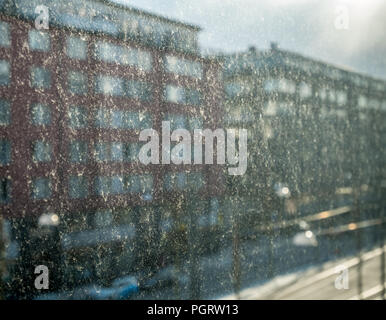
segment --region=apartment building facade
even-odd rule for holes
[[[170,121],[172,129],[216,128],[221,126],[221,78],[220,67],[214,60],[201,58],[197,46],[197,35],[199,28],[105,1],[16,1],[1,1],[0,44],[0,139],[1,215],[11,220],[12,238],[28,238],[38,226],[46,224],[56,226],[60,232],[59,239],[63,252],[62,263],[70,268],[70,259],[80,265],[89,263],[93,272],[102,273],[114,267],[118,270],[133,264],[143,265],[160,262],[159,254],[152,255],[151,248],[158,251],[166,235],[189,223],[189,210],[198,210],[198,216],[207,226],[210,215],[218,219],[219,201],[223,188],[220,167],[200,165],[142,165],[137,158],[143,142],[139,143],[139,131],[148,128],[156,129],[161,135],[161,121]],[[41,4],[49,9],[49,29],[37,29],[35,24],[41,11],[36,9]],[[101,250],[95,255],[95,245]],[[81,247],[83,258],[78,258]]]
[[[223,61],[224,75],[225,100],[224,107],[225,113],[224,122],[230,126],[243,126],[249,129],[249,167],[246,175],[241,178],[230,178],[231,193],[243,203],[242,210],[251,214],[244,216],[247,226],[264,223],[264,213],[267,220],[277,219],[276,215],[285,213],[286,217],[299,212],[296,208],[296,203],[306,199],[331,199],[341,191],[355,188],[365,190],[378,187],[385,176],[384,148],[381,141],[385,135],[386,99],[386,82],[336,66],[281,49],[274,42],[269,50],[259,51],[252,47],[248,51],[219,57]],[[237,211],[240,206],[232,207],[233,202],[229,201],[230,211]]]

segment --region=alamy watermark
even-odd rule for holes
[[[46,6],[42,5],[38,5],[35,9],[35,13],[38,14],[38,15],[35,20],[35,28],[39,30],[45,30],[49,29],[49,8]]]
[[[34,271],[35,274],[39,274],[35,279],[34,284],[36,289],[38,290],[42,290],[42,289],[46,290],[49,289],[49,270],[47,266],[43,265],[40,265],[36,267]]]
[[[174,164],[178,165],[185,164],[214,164],[214,157],[216,154],[216,163],[220,165],[229,165],[228,172],[231,175],[243,175],[247,169],[247,129],[218,129],[214,130],[208,129],[195,129],[192,137],[190,132],[185,129],[177,129],[171,132],[170,121],[163,121],[161,137],[162,139],[162,149],[160,153],[160,138],[157,131],[153,129],[147,129],[140,131],[139,140],[143,142],[147,142],[140,150],[138,157],[140,162],[145,165],[152,164]],[[236,151],[236,140],[238,132],[238,147]],[[214,155],[214,142],[216,139],[216,152]],[[176,142],[177,144],[171,148],[171,142]],[[192,142],[194,151],[192,162]],[[203,155],[203,146],[205,146],[205,152]]]

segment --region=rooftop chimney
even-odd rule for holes
[[[251,46],[248,48],[249,52],[254,53],[256,52],[256,47],[255,46]]]
[[[271,42],[270,45],[272,51],[277,51],[278,49],[278,43],[276,42]]]

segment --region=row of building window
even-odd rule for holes
[[[168,55],[164,57],[164,68],[167,72],[174,73],[178,75],[189,76],[198,79],[202,79],[203,75],[202,65],[198,62],[190,61],[185,59],[179,58],[175,56]]]
[[[164,94],[166,101],[179,104],[185,104],[190,105],[197,106],[200,104],[201,100],[201,96],[199,91],[195,89],[191,88],[189,88],[173,85],[167,85],[165,89],[165,93]]]
[[[126,97],[148,102],[152,100],[152,86],[150,83],[133,80],[128,80],[116,77],[101,75],[95,77],[95,93],[102,94],[109,96],[115,96]],[[181,104],[200,105],[200,92],[195,89],[172,85],[167,85],[165,89],[165,97],[166,101]],[[52,80],[51,73],[47,68],[33,66],[30,71],[30,80],[31,87],[42,89],[50,89]],[[88,79],[86,74],[71,70],[68,74],[68,90],[72,93],[78,95],[86,95],[88,92]],[[0,60],[0,85],[9,85],[10,81],[10,67],[8,61]]]
[[[122,78],[110,76],[102,75],[97,75],[95,83],[95,93],[98,93],[111,96],[119,96],[133,98],[138,99],[144,101],[151,101],[152,97],[152,85],[148,83],[132,80],[127,80]]]
[[[153,218],[155,214],[159,215],[159,220],[158,229],[164,236],[174,228],[179,228],[183,225],[187,226],[190,222],[190,217],[185,215],[175,218],[172,211],[165,208],[155,210],[155,208],[150,206],[144,207],[131,207],[112,209],[101,209],[94,212],[86,213],[78,213],[69,217],[63,217],[63,224],[67,227],[67,233],[84,231],[94,227],[99,228],[105,228],[109,226],[131,226],[135,231],[140,224],[143,231],[143,226],[147,225],[152,228],[157,227]],[[209,200],[198,200],[199,206],[203,209],[198,218],[198,225],[201,227],[215,226],[221,223],[220,203],[218,199],[214,197]],[[72,219],[75,215],[76,219]]]
[[[272,100],[267,102],[263,111],[264,115],[269,116],[273,116],[281,114],[289,114],[294,112],[295,110],[293,101],[285,101],[277,102]],[[370,99],[369,101],[363,96],[358,97],[358,106],[363,109],[373,109],[377,110],[381,109],[386,111],[386,101],[384,101],[382,105],[378,99]],[[329,108],[324,104],[320,109],[322,117],[326,117],[335,116],[339,118],[343,118],[347,117],[347,111],[343,109],[335,108]],[[241,109],[237,110],[240,112]],[[233,117],[234,113],[231,114]]]
[[[269,79],[264,81],[263,87],[266,92],[280,92],[284,93],[293,94],[296,92],[297,85],[300,98],[305,99],[310,98],[313,94],[311,85],[304,82],[299,83],[298,85],[293,81],[287,79],[281,78],[283,79]],[[226,92],[229,97],[244,96],[253,93],[253,88],[250,84],[237,81],[230,83],[226,84],[225,89]],[[327,100],[327,99],[331,102],[335,102],[340,105],[344,105],[347,101],[347,93],[343,91],[329,89],[325,88],[321,88],[316,94],[323,100]]]
[[[295,82],[292,81],[284,78],[280,79],[269,79],[265,81],[263,87],[265,91],[269,92],[278,91],[280,92],[292,94],[296,92],[296,86]]]
[[[358,98],[358,106],[360,109],[364,109],[381,110],[386,111],[386,100],[383,100],[383,101],[373,98],[369,98],[363,95],[359,95]]]
[[[245,96],[252,94],[254,88],[252,83],[240,80],[236,81],[235,81],[228,83],[225,84],[224,88],[226,95],[230,98]]]
[[[107,177],[99,176],[94,179],[94,194],[100,196],[134,193],[151,193],[153,188],[153,177],[150,175],[137,175],[121,176],[120,175]],[[70,199],[77,199],[89,197],[89,179],[84,176],[70,176],[68,192]],[[31,180],[31,198],[35,200],[49,199],[52,195],[52,184],[50,178],[40,177]],[[0,180],[0,203],[5,204],[10,201],[11,187],[11,183],[10,179],[4,178]]]
[[[125,129],[141,130],[152,126],[152,121],[151,117],[148,113],[142,112],[127,111],[119,110],[99,109],[95,114],[93,123],[95,127],[102,128]],[[68,124],[70,128],[78,129],[87,127],[89,122],[88,110],[84,107],[78,106],[70,106],[68,113]],[[45,104],[36,103],[31,105],[30,114],[32,124],[37,125],[50,125],[52,116],[51,113],[51,107]],[[10,102],[0,98],[0,125],[4,126],[10,124],[11,120],[11,109]]]
[[[137,161],[140,148],[140,144],[138,143],[107,142],[98,142],[94,144],[93,156],[95,160],[99,162],[133,162]],[[84,163],[88,161],[89,157],[89,150],[88,143],[84,141],[74,141],[70,143],[70,161],[74,163]]]
[[[340,90],[336,90],[324,88],[320,88],[317,94],[323,102],[324,101],[328,101],[332,103],[335,103],[341,106],[345,105],[346,104],[348,100],[347,93],[344,91]]]
[[[94,92],[98,94],[131,98],[149,102],[152,100],[152,93],[153,89],[150,83],[110,76],[100,74],[95,77],[95,85]],[[166,85],[164,96],[166,101],[181,104],[199,105],[201,99],[199,91],[195,89],[172,85]],[[47,68],[36,66],[30,67],[30,83],[31,87],[39,89],[47,89],[51,88],[52,80],[51,71]],[[86,95],[88,92],[88,78],[86,74],[78,71],[68,71],[67,82],[69,92],[76,95]],[[9,62],[4,60],[0,60],[0,86],[8,86],[10,83],[11,72]]]
[[[199,191],[205,184],[204,178],[201,172],[188,172],[190,173],[182,172],[176,173],[169,173],[165,175],[164,180],[164,186],[166,190],[171,192],[174,191],[188,191],[186,190],[195,191]]]
[[[125,129],[136,129],[141,130],[145,128],[152,128],[152,120],[150,114],[143,112],[138,112],[118,110],[112,110],[103,108],[98,110],[95,116],[95,126],[102,128]],[[77,124],[81,124],[85,122],[86,114],[86,109],[79,107],[75,107],[76,109],[70,109],[70,118],[70,123]],[[75,110],[77,112],[71,112]]]
[[[119,110],[114,110],[101,108],[96,111],[93,121],[94,126],[98,128],[104,128],[136,130],[141,130],[152,127],[152,120],[150,114],[143,112],[139,112]],[[193,130],[203,128],[203,120],[199,117],[189,117],[188,120],[186,116],[175,114],[167,114],[164,120],[171,122],[171,129],[174,130],[180,128],[184,128]],[[68,124],[70,128],[77,129],[86,128],[89,124],[89,112],[86,107],[78,106],[70,106],[68,112]],[[37,125],[50,125],[52,116],[51,113],[51,106],[39,103],[33,103],[30,108],[30,115],[32,124]],[[9,125],[11,121],[11,109],[10,102],[0,98],[0,125]]]
[[[141,146],[139,143],[133,142],[129,143],[117,142],[97,142],[93,144],[92,154],[95,161],[100,162],[127,162],[132,163],[138,161],[138,156]],[[90,154],[89,143],[86,141],[72,141],[69,145],[69,158],[72,163],[87,163],[90,158]],[[33,141],[31,146],[32,150],[32,160],[37,163],[46,162],[50,162],[52,159],[52,149],[51,144],[43,140]],[[0,140],[0,165],[3,166],[9,165],[11,161],[11,143],[6,140]],[[192,149],[191,157],[194,158],[194,153]],[[183,157],[182,150],[180,156]],[[174,148],[175,143],[171,144]]]
[[[151,127],[151,121],[149,116],[137,113],[122,111],[113,111],[105,109],[98,110],[95,124],[102,127],[123,128],[138,128]],[[121,162],[123,161],[132,162],[136,161],[140,147],[138,143],[106,142],[98,142],[94,144],[94,157],[96,161],[106,161]],[[171,130],[175,130],[181,128],[193,130],[203,128],[202,118],[196,117],[190,117],[188,120],[186,116],[175,114],[167,114],[164,120],[170,121]],[[70,143],[69,154],[71,162],[78,163],[87,163],[89,151],[88,142],[84,141],[74,141]],[[47,162],[51,161],[52,150],[49,142],[42,140],[32,142],[32,158],[34,162]],[[49,124],[51,117],[48,106],[38,104],[34,104],[31,109],[33,123],[40,124]],[[71,107],[69,113],[69,123],[71,127],[76,128],[84,127],[87,123],[87,116],[84,109],[79,107]],[[0,140],[0,165],[8,165],[11,160],[11,142],[4,140]]]
[[[122,10],[116,11],[107,4],[104,5],[91,0],[72,0],[69,2],[48,0],[13,0],[16,4],[14,10],[23,17],[29,18],[33,21],[36,17],[35,9],[38,5],[45,4],[50,7],[50,14],[55,23],[66,28],[70,27],[89,32],[108,34],[108,35],[125,39],[133,39],[152,46],[164,48],[172,48],[182,51],[197,52],[196,35],[197,31],[185,26],[178,26],[169,22],[144,16],[142,13]]]
[[[165,115],[164,121],[169,121],[171,130],[173,131],[177,129],[185,129],[193,131],[195,129],[203,129],[203,119],[200,117],[196,116],[192,116],[188,118],[186,116],[179,114],[170,114],[172,113]]]
[[[150,71],[153,63],[151,53],[143,50],[114,44],[109,42],[98,41],[95,45],[95,58],[106,62],[124,65],[130,65],[146,71]],[[169,55],[164,57],[164,67],[166,71],[180,75],[189,76],[194,78],[201,79],[203,74],[201,63]],[[66,53],[71,59],[86,60],[88,47],[87,40],[81,37],[73,36],[68,36],[66,40]],[[28,38],[29,48],[34,51],[48,52],[51,48],[50,34],[32,28],[28,33]],[[5,47],[11,46],[9,25],[5,22],[0,22],[0,46]]]
[[[328,101],[332,103],[336,103],[337,105],[342,106],[346,104],[348,100],[347,92],[340,90],[336,90],[329,88],[322,87],[316,92],[316,96],[317,96],[323,101]],[[265,81],[264,88],[267,92],[277,91],[287,93],[295,93],[296,89],[295,83],[285,79],[272,79]],[[376,99],[369,99],[363,95],[358,96],[358,106],[361,108],[377,109],[381,109],[386,110],[386,101],[380,101]],[[300,97],[304,99],[308,98],[312,96],[312,86],[303,82],[299,84],[299,93]],[[229,83],[227,89],[227,94],[232,97],[240,94],[241,90],[247,90],[241,88],[240,84],[234,83]]]
[[[137,67],[146,71],[150,71],[152,66],[152,55],[148,52],[133,48],[117,45],[107,42],[102,42],[100,41],[95,44],[95,57],[98,59],[106,62],[119,64],[124,65],[131,65]]]
[[[93,194],[99,196],[126,194],[132,193],[151,194],[153,189],[153,177],[148,174],[143,175],[132,175],[124,176],[120,175],[106,176],[99,176],[95,177],[93,187]],[[175,191],[186,191],[184,190],[198,191],[206,184],[201,172],[193,172],[187,173],[183,172],[166,174],[164,178],[164,186],[166,190],[170,192]],[[87,198],[90,194],[90,179],[82,175],[70,176],[68,182],[68,194],[71,199],[76,199]],[[52,195],[52,186],[51,179],[46,177],[39,177],[31,180],[31,198],[36,200],[49,199]],[[11,191],[11,181],[7,177],[0,180],[0,203],[4,204],[9,203]]]
[[[153,188],[153,177],[150,175],[135,175],[123,176],[117,175],[115,176],[99,176],[94,179],[94,187],[93,192],[95,195],[102,196],[123,194],[132,193],[151,193]],[[88,197],[90,195],[89,190],[89,178],[81,175],[79,176],[69,176],[69,187],[68,189],[69,197],[73,199],[79,199]],[[40,200],[41,199],[48,199],[51,197],[52,187],[51,182],[49,178],[38,178],[31,181],[31,195],[32,199]]]
[[[102,162],[133,162],[137,161],[140,148],[139,143],[105,142],[98,142],[94,144],[93,154],[95,161]],[[69,145],[69,158],[72,163],[86,163],[89,159],[89,146],[87,142],[83,141],[72,141]],[[33,142],[31,147],[32,149],[32,158],[34,162],[50,162],[52,158],[52,150],[51,146],[48,142],[41,140]],[[4,166],[9,164],[11,161],[11,143],[6,140],[0,140],[0,165]]]

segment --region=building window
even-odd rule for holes
[[[110,127],[111,119],[111,114],[110,110],[106,109],[99,109],[96,114],[95,119],[95,123],[96,127],[102,128],[106,128]]]
[[[99,162],[105,162],[110,160],[110,143],[104,142],[99,142],[95,144],[95,160]]]
[[[151,101],[152,97],[152,86],[148,83],[130,80],[126,82],[126,95],[131,98],[138,99],[144,101]]]
[[[150,175],[142,175],[139,177],[140,183],[140,193],[142,193],[147,194],[152,193],[153,187],[153,177]]]
[[[278,85],[278,89],[280,92],[292,94],[295,93],[296,89],[296,85],[293,81],[286,79],[279,79]]]
[[[69,114],[68,112],[69,118],[69,126],[76,129],[83,128],[87,127],[87,111],[84,107],[73,106],[69,108]]]
[[[180,104],[199,105],[200,103],[200,94],[197,90],[193,89],[186,88],[174,86],[172,85],[167,85],[165,91],[165,97],[168,102],[176,103]]]
[[[278,109],[278,105],[276,101],[269,100],[266,104],[264,110],[263,109],[263,114],[266,116],[275,116],[277,113]]]
[[[11,183],[9,179],[5,178],[1,178],[0,181],[0,204],[5,204],[9,203],[10,199],[11,189],[10,185]]]
[[[127,191],[131,193],[138,193],[140,189],[140,184],[139,177],[136,175],[130,175],[125,178],[125,186]]]
[[[95,52],[96,58],[106,62],[119,64],[126,65],[131,65],[143,70],[147,71],[151,69],[152,65],[152,58],[150,53],[137,49],[124,47],[105,42],[98,42],[95,47]]]
[[[299,93],[300,97],[304,99],[309,98],[312,94],[312,87],[308,84],[304,82],[302,82],[299,86]]]
[[[11,116],[10,117],[11,111],[10,103],[7,101],[3,99],[0,99],[0,125],[1,125],[5,126],[10,124]]]
[[[342,106],[346,104],[347,102],[347,93],[344,91],[337,91],[336,96],[337,94],[337,101],[338,105]]]
[[[200,190],[205,184],[204,178],[201,172],[192,172],[188,174],[188,186],[190,190],[196,192]]]
[[[328,97],[330,102],[335,102],[336,100],[336,93],[335,91],[330,89],[328,93]]]
[[[278,86],[278,80],[276,79],[267,79],[269,80],[265,80],[263,87],[265,91],[269,92],[273,92],[273,91],[277,90]]]
[[[100,75],[96,77],[96,81],[95,92],[98,93],[106,95],[115,96],[120,96],[124,95],[124,83],[123,79],[119,79],[121,78],[106,76]]]
[[[110,193],[111,185],[111,179],[110,177],[106,177],[98,176],[100,177],[96,177],[94,186],[96,195],[103,196],[107,195]]]
[[[367,97],[363,95],[360,95],[358,98],[358,104],[359,108],[363,109],[366,108],[367,108]]]
[[[37,178],[32,181],[32,188],[31,197],[36,200],[47,199],[51,197],[51,186],[50,179],[48,178]]]
[[[108,210],[97,210],[99,211],[95,212],[94,219],[94,223],[96,228],[105,228],[112,225],[114,221],[114,217],[111,209],[106,209]]]
[[[88,181],[87,177],[81,176],[82,175],[78,176],[71,176],[69,179],[69,194],[70,198],[75,199],[86,198],[88,195]]]
[[[169,173],[165,175],[164,180],[164,186],[166,190],[170,192],[173,191],[182,191],[186,189],[187,185],[187,177],[185,172],[180,172],[178,173]]]
[[[51,84],[51,72],[48,70],[44,68],[40,67],[32,67],[31,70],[31,86],[37,88],[43,89],[47,89],[50,88]]]
[[[87,162],[88,156],[88,146],[87,142],[83,141],[74,141],[70,143],[70,161],[73,163],[83,163]]]
[[[113,111],[112,112],[112,119],[111,117],[112,124],[112,128],[116,129],[120,129],[124,128],[124,112],[119,110],[115,110]]]
[[[4,60],[0,60],[0,85],[3,86],[9,85],[10,81],[10,66],[9,62]]]
[[[117,162],[122,162],[123,160],[123,146],[121,142],[113,142],[111,146],[111,160]]]
[[[102,128],[127,129],[134,130],[147,128],[151,128],[152,124],[152,120],[149,114],[144,112],[136,112],[116,110],[99,109],[95,116],[95,126]]]
[[[131,98],[138,99],[144,101],[150,101],[152,97],[152,88],[151,84],[143,82],[138,81],[130,80],[125,81],[124,79],[108,76],[100,75],[96,77],[95,92],[101,94],[112,96],[125,96]]]
[[[184,102],[187,104],[194,105],[196,106],[200,104],[200,94],[198,90],[192,89],[187,88],[187,89],[184,90]]]
[[[193,173],[187,174],[184,172],[180,172],[178,173],[169,173],[165,175],[164,180],[164,186],[167,191],[182,191],[187,189],[187,187],[188,187],[193,190],[200,189],[203,185],[201,173]]]
[[[51,147],[49,143],[42,141],[37,141],[33,143],[33,161],[38,162],[47,162],[51,161]]]
[[[165,97],[167,101],[175,103],[181,103],[183,99],[183,92],[182,88],[176,86],[168,85],[166,88]]]
[[[323,101],[327,99],[327,92],[328,92],[327,88],[320,88],[318,94],[321,100]]]
[[[209,222],[210,225],[216,225],[218,222],[219,210],[219,206],[220,208],[219,202],[217,198],[211,198],[210,203]]]
[[[191,131],[195,130],[196,129],[203,129],[203,119],[200,117],[190,117],[189,120],[189,126]]]
[[[171,132],[177,129],[186,129],[186,119],[183,115],[169,114],[165,116],[165,121],[169,121],[170,123]]]
[[[138,161],[138,156],[140,149],[140,145],[137,143],[129,143],[124,146],[124,160],[131,163]]]
[[[116,194],[123,194],[124,192],[124,180],[122,176],[113,176],[111,179],[111,193]]]
[[[51,110],[49,106],[43,104],[37,103],[38,104],[33,104],[31,108],[31,119],[33,124],[36,125],[49,125],[51,122]]]
[[[153,179],[152,175],[146,174],[144,175],[132,175],[125,177],[125,189],[130,193],[151,194],[153,189]]]
[[[66,51],[68,56],[73,59],[84,60],[87,58],[87,41],[80,38],[80,37],[71,36],[67,38],[66,47]]]
[[[34,29],[29,31],[29,46],[31,50],[41,51],[45,52],[50,50],[50,37],[48,33],[39,31]]]
[[[128,129],[134,129],[132,130],[138,129],[151,128],[152,124],[151,123],[151,119],[147,113],[129,112],[125,112],[124,116],[124,120],[125,126]]]
[[[9,164],[11,160],[11,144],[9,141],[5,140],[0,140],[0,165],[4,166]]]
[[[166,71],[180,75],[189,76],[194,78],[201,79],[202,77],[203,72],[202,68],[201,63],[187,60],[168,55],[164,59],[164,66]]]
[[[226,95],[231,98],[233,98],[245,94],[243,93],[247,91],[245,90],[249,87],[239,82],[233,82],[229,83],[226,83],[224,87]]]
[[[0,46],[3,47],[10,47],[11,43],[10,39],[9,24],[5,22],[0,22]]]
[[[68,88],[70,92],[74,94],[81,95],[87,94],[88,89],[87,76],[80,72],[72,71],[68,73]]]
[[[381,103],[379,100],[375,99],[370,99],[368,102],[368,108],[371,109],[375,110],[380,109]]]

